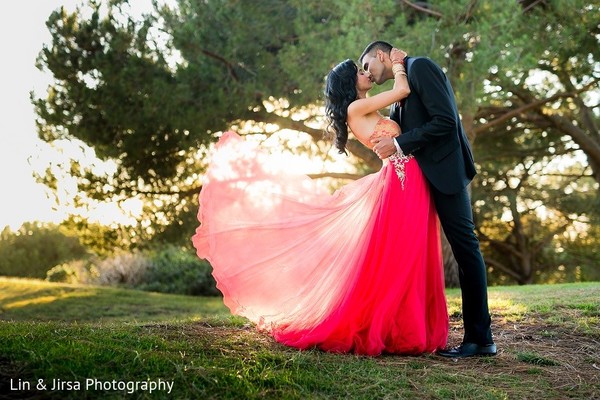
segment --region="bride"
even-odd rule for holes
[[[333,194],[326,192],[308,177],[288,171],[284,165],[275,165],[268,153],[232,132],[226,132],[218,142],[210,163],[200,195],[199,225],[192,240],[199,257],[209,261],[225,303],[232,313],[246,317],[281,343],[300,349],[317,348],[332,352],[378,355],[383,353],[418,354],[443,349],[446,344],[448,328],[438,221],[427,183],[416,161],[410,156],[391,156],[379,171],[348,184]],[[377,138],[397,136],[402,132],[395,122],[380,115],[378,110],[402,99],[410,93],[403,62],[405,53],[393,48],[391,53],[395,82],[392,89],[367,98],[373,83],[369,74],[359,69],[352,60],[343,61],[328,73],[326,85],[326,112],[337,149],[344,153],[349,131],[365,146],[372,148]]]

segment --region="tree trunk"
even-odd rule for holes
[[[455,259],[450,245],[445,235],[441,229],[441,234],[442,252],[444,268],[445,286],[449,288],[455,288],[460,286],[458,271],[458,265]]]

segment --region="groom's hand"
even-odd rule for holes
[[[374,144],[373,150],[381,160],[387,158],[392,155],[397,151],[396,147],[394,143],[394,139],[389,137],[378,137],[380,138],[375,138],[370,141]]]

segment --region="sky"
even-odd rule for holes
[[[55,156],[55,151],[37,137],[34,111],[28,95],[32,90],[40,97],[44,96],[47,87],[52,81],[50,74],[39,71],[35,66],[35,61],[44,44],[50,42],[50,34],[44,24],[51,12],[63,6],[71,12],[82,0],[20,0],[4,2],[2,8],[4,17],[0,29],[0,47],[4,53],[0,65],[0,96],[2,113],[0,119],[0,231],[7,225],[16,230],[24,221],[47,221],[60,222],[68,210],[53,209],[53,203],[46,195],[47,189],[41,184],[37,183],[32,175],[33,168],[41,166],[46,158]],[[134,14],[141,14],[152,10],[151,0],[130,0],[131,9]]]
[[[75,210],[64,205],[56,206],[53,195],[46,186],[36,181],[33,175],[34,170],[42,173],[51,161],[59,161],[70,156],[80,160],[81,152],[77,146],[68,146],[58,149],[39,139],[37,135],[34,110],[29,97],[32,90],[37,98],[43,98],[52,80],[51,74],[37,69],[35,65],[36,59],[45,44],[49,44],[51,39],[45,23],[51,12],[63,6],[69,11],[74,11],[83,0],[12,0],[3,4],[2,11],[7,16],[0,25],[0,47],[3,51],[3,60],[0,64],[0,96],[2,113],[0,120],[0,231],[6,226],[16,231],[25,221],[60,222]],[[123,211],[114,204],[101,203],[86,215],[91,220],[106,224],[116,221],[124,223],[132,222],[132,216],[124,216]],[[152,12],[152,0],[129,0],[131,12],[134,16]],[[122,206],[129,213],[136,214],[141,208],[141,202],[132,199]],[[300,157],[295,164],[298,169],[308,173],[307,165],[315,166],[311,160],[305,160]],[[69,192],[69,182],[59,180],[59,188]],[[160,3],[173,5],[174,0],[159,0]],[[344,170],[345,160],[340,163]]]

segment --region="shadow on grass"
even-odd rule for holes
[[[56,284],[38,281],[0,278],[0,320],[27,321],[102,322],[135,322],[185,320],[205,318],[224,317],[230,315],[220,297],[199,297],[172,295],[117,288],[76,285]]]

